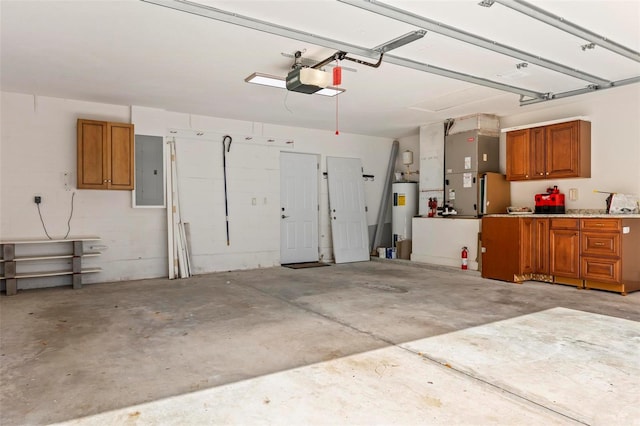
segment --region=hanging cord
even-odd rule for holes
[[[336,62],[336,66],[333,71],[333,83],[337,88],[341,83],[341,72],[342,70],[340,66],[340,60],[338,55],[335,56]],[[335,135],[339,135],[339,93],[337,90],[335,95],[336,101],[336,128]]]
[[[338,101],[339,97],[336,93],[335,98],[336,96],[336,128],[335,135],[339,135],[339,108]]]
[[[52,239],[48,233],[45,223],[42,216],[40,208],[40,203],[36,204],[39,215],[44,231],[46,235],[49,240],[53,240]]]
[[[74,208],[74,202],[75,192],[72,193],[71,202],[71,206],[69,218],[67,222],[68,229],[66,234],[65,235],[64,240],[65,238],[66,240],[70,233],[70,224],[73,216]]]
[[[287,101],[289,90],[286,90],[285,96],[284,99],[284,106],[287,111],[291,114],[293,114],[293,111],[288,107],[287,102]]]
[[[68,230],[63,239],[67,239],[70,233],[70,224],[73,216],[74,208],[74,198],[76,193],[74,192],[73,191],[71,199],[71,203],[70,214],[67,223]],[[36,204],[38,212],[45,234],[49,240],[52,240],[52,238],[49,234],[46,227],[45,223],[43,219],[40,207],[40,203]]]

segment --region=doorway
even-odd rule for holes
[[[318,218],[319,214],[318,187],[319,160],[317,155],[286,152],[280,152],[281,220],[280,259],[281,264],[308,262],[315,262],[319,260]]]

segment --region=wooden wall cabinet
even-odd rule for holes
[[[569,178],[582,177],[591,177],[591,122],[578,120],[568,122],[512,131],[507,133],[506,138],[507,180],[514,181],[523,180]]]
[[[78,119],[77,126],[77,186],[80,189],[134,190],[134,124],[105,122],[92,120]]]

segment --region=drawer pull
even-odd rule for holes
[[[595,226],[599,226],[600,227],[604,226],[604,223],[594,223]]]
[[[600,247],[605,246],[605,243],[601,242],[596,242],[595,244],[594,242],[594,246]]]

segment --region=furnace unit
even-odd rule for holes
[[[477,217],[485,213],[483,206],[483,198],[485,198],[484,189],[480,187],[481,180],[487,172],[499,172],[499,137],[485,134],[480,130],[472,130],[464,132],[445,136],[445,189],[444,200],[445,204],[455,211],[457,217]],[[508,184],[504,195],[508,198]]]

